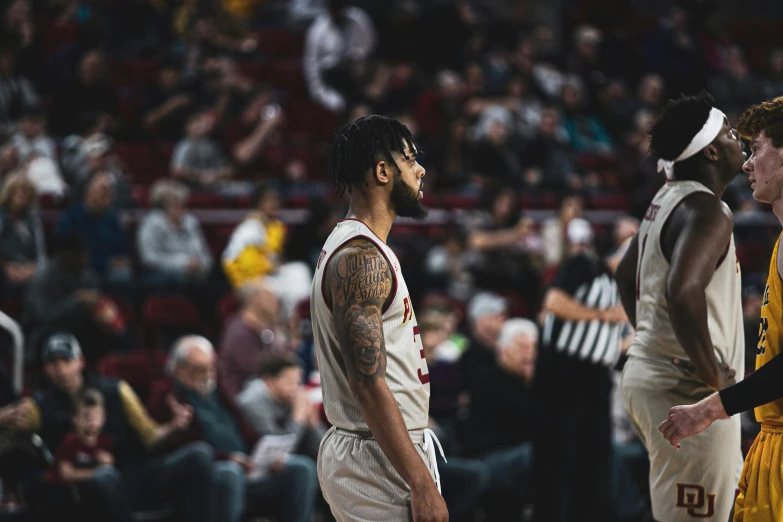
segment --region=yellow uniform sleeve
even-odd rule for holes
[[[152,447],[156,441],[158,432],[160,427],[150,416],[134,391],[128,383],[124,381],[119,381],[119,393],[124,408],[126,419],[144,445],[148,448]]]

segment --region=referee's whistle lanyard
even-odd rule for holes
[[[434,478],[438,490],[442,495],[440,477],[437,462],[436,446],[442,458],[446,461],[446,459],[441,445],[436,435],[430,428],[425,428],[423,435],[423,448],[427,455],[430,465],[433,470]]]

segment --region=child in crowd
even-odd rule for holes
[[[73,484],[89,480],[99,466],[114,466],[114,459],[112,453],[112,441],[110,437],[102,432],[105,421],[104,400],[100,392],[94,389],[87,389],[78,396],[74,405],[74,411],[72,419],[74,430],[64,438],[57,451],[55,458],[56,469],[60,480],[64,483]]]

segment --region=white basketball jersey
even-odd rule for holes
[[[637,331],[629,355],[652,358],[690,358],[677,340],[671,324],[665,290],[671,264],[662,250],[662,230],[670,215],[685,198],[699,191],[714,195],[706,186],[694,181],[674,181],[668,183],[657,192],[641,224],[638,235],[638,254],[636,306]],[[732,234],[726,253],[720,261],[706,290],[709,330],[717,359],[735,369],[739,381],[744,373],[744,334],[741,298],[741,275]],[[704,230],[703,234],[709,234],[710,230]]]
[[[332,312],[324,298],[324,274],[334,253],[349,241],[361,238],[374,244],[387,260],[393,274],[392,297],[382,312],[384,338],[387,357],[386,366],[386,381],[399,407],[408,430],[423,429],[427,427],[430,389],[428,372],[417,324],[406,285],[400,270],[399,262],[394,252],[363,223],[355,219],[346,219],[338,223],[323,246],[316,269],[311,292],[311,310],[313,331],[326,415],[330,423],[339,428],[355,431],[369,431],[368,427],[350,389],[342,353]]]

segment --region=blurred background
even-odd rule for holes
[[[591,226],[590,247],[608,259],[633,233],[663,178],[648,151],[647,131],[670,97],[708,90],[733,124],[746,107],[783,94],[783,48],[778,46],[783,4],[772,0],[738,2],[621,0],[5,0],[0,3],[0,297],[3,367],[0,376],[0,434],[12,442],[33,404],[43,411],[47,389],[64,390],[60,361],[84,360],[84,375],[122,378],[152,414],[155,382],[167,378],[164,364],[175,341],[188,333],[205,337],[218,355],[208,363],[234,403],[258,409],[260,402],[238,398],[254,385],[279,377],[257,369],[271,355],[282,357],[275,371],[284,373],[286,356],[296,354],[296,391],[277,397],[284,415],[321,410],[309,318],[310,281],[323,242],[347,208],[324,173],[331,141],[338,128],[360,116],[379,112],[405,122],[421,150],[429,217],[422,223],[399,220],[389,236],[410,290],[431,375],[431,417],[456,463],[442,474],[455,485],[444,491],[454,520],[523,520],[533,496],[529,450],[533,427],[544,422],[527,387],[535,371],[536,329],[524,330],[534,348],[508,387],[488,385],[476,361],[504,368],[522,363],[504,360],[497,336],[507,318],[527,318],[540,325],[542,299],[571,247],[567,232],[571,220],[584,217]],[[26,460],[16,460],[27,439],[0,446],[1,517],[35,517],[50,508],[91,510],[89,495],[52,493],[40,483],[58,484],[58,466],[44,455],[56,455],[66,433],[45,433],[38,418],[39,440]],[[753,369],[759,311],[768,261],[780,225],[768,209],[754,202],[745,176],[739,175],[723,197],[735,214],[737,253],[741,266],[749,369]],[[644,450],[615,399],[613,423],[612,520],[649,520]],[[133,504],[134,517],[185,517],[172,497]],[[511,450],[517,471],[503,485],[485,456]],[[72,334],[64,356],[55,356],[52,335]],[[319,520],[330,518],[318,493],[307,498]],[[327,426],[325,418],[307,413],[307,425],[317,431]],[[56,471],[33,480],[26,471],[50,467]],[[757,430],[750,417],[743,424],[747,443]],[[263,509],[239,515],[286,517]],[[51,414],[70,420],[67,404]],[[264,504],[272,506],[284,495],[275,493]],[[256,438],[270,429],[257,425]]]

